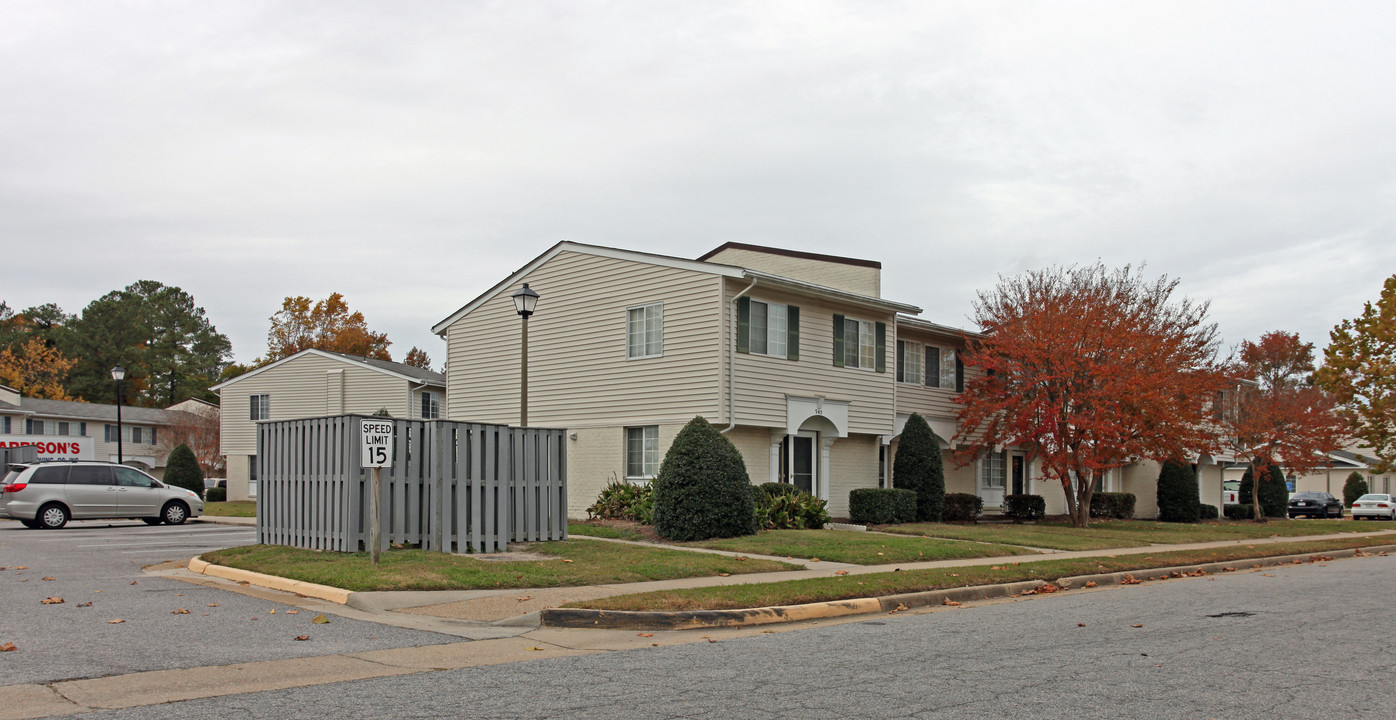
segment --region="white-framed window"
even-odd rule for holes
[[[629,308],[627,312],[627,358],[632,359],[662,356],[662,341],[663,331],[662,314],[663,306],[661,302],[647,305]]]
[[[648,479],[656,476],[659,468],[659,451],[658,426],[626,427],[626,477],[630,479]]]
[[[248,493],[249,497],[256,497],[258,493],[259,476],[258,467],[258,457],[255,455],[248,455],[248,470],[249,476]]]
[[[779,357],[788,357],[788,306],[784,304],[750,301],[750,342],[749,346],[751,354],[764,354]]]
[[[953,349],[935,347],[927,345],[925,349],[925,384],[929,387],[952,390],[958,390],[958,375],[956,353]]]
[[[33,435],[41,435],[45,434],[45,420],[26,419],[26,434]]]
[[[438,419],[440,416],[440,394],[435,392],[425,390],[421,392],[421,417],[424,419]]]
[[[1004,454],[1000,452],[993,452],[985,455],[980,461],[981,477],[981,486],[988,488],[1001,488],[1005,487],[1006,472]]]
[[[877,323],[849,318],[843,318],[842,344],[843,348],[843,366],[871,370],[875,369],[877,352],[876,333]]]
[[[250,420],[255,421],[269,419],[269,394],[255,394],[250,396]]]
[[[922,355],[923,347],[920,343],[898,340],[897,351],[897,380],[904,383],[920,385],[922,381],[922,370],[923,366]]]

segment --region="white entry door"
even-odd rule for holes
[[[1001,507],[1003,503],[1006,476],[1004,453],[999,452],[987,454],[981,459],[979,464],[980,486],[980,496],[985,507]]]

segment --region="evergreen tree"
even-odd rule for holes
[[[1258,504],[1262,515],[1266,517],[1285,517],[1287,513],[1288,499],[1288,491],[1283,472],[1278,466],[1268,462],[1265,466],[1266,471],[1262,476],[1258,494],[1254,489],[1253,466],[1244,472],[1240,485],[1238,499],[1240,504]],[[1258,503],[1253,499],[1258,497]]]
[[[700,416],[689,422],[676,436],[662,463],[657,477],[652,481],[654,502],[653,523],[657,533],[664,538],[677,541],[689,541],[753,534],[757,531],[752,487],[742,456],[731,442]]]
[[[1353,471],[1348,477],[1343,488],[1343,496],[1345,505],[1349,507],[1360,497],[1369,492],[1369,487],[1367,482],[1359,472]]]
[[[937,439],[924,419],[918,414],[913,413],[908,419],[901,434],[894,462],[892,479],[894,488],[914,490],[917,494],[917,520],[923,522],[940,522],[943,516],[944,504],[944,470],[942,457]]]
[[[1171,459],[1163,463],[1157,483],[1157,497],[1159,520],[1167,522],[1177,522],[1196,523],[1201,517],[1201,508],[1197,476],[1191,465]]]
[[[204,475],[191,449],[186,444],[180,443],[168,456],[165,472],[163,478],[165,483],[190,490],[202,496],[204,489]]]

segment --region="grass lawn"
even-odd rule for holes
[[[570,522],[567,527],[570,535],[586,536],[637,541],[645,541],[646,537],[637,531],[627,528],[575,522]]]
[[[232,501],[230,502],[206,502],[204,508],[204,515],[226,517],[256,517],[256,501]]]
[[[1370,529],[1347,520],[1297,520],[1274,519],[1262,524],[1246,521],[1211,521],[1195,524],[1132,520],[1093,520],[1087,529],[1076,529],[1065,523],[962,525],[924,523],[878,526],[877,530],[890,533],[1001,543],[1060,550],[1084,550],[1156,544],[1171,544],[1341,533],[1365,533]]]
[[[756,535],[686,543],[681,545],[756,554],[802,558],[817,558],[821,560],[864,565],[1027,554],[1032,551],[1010,545],[891,536],[882,534],[835,530],[773,530],[760,532]]]
[[[1383,543],[1383,539],[1354,537],[1334,540],[1281,543],[1196,550],[1164,551],[1155,554],[1046,560],[1012,564],[918,570],[679,590],[623,595],[573,603],[565,607],[642,611],[681,611],[752,608],[892,595],[902,593],[1038,579],[1051,581],[1072,576],[1235,561],[1237,569],[1248,569],[1247,559],[1288,554],[1310,554]],[[1142,572],[1140,579],[1147,580],[1147,572]]]
[[[203,554],[207,562],[356,591],[393,590],[429,590],[557,587],[617,583],[801,569],[786,563],[585,540],[532,543],[527,551],[543,558],[517,561],[497,561],[411,549],[383,552],[379,567],[372,566],[367,553],[339,553],[266,545],[244,546]]]

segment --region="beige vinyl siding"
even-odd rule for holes
[[[872,267],[760,252],[747,249],[729,248],[708,258],[709,262],[738,266],[761,272],[817,284],[872,297],[880,297],[880,269]]]
[[[894,428],[894,391],[893,318],[892,313],[849,309],[811,298],[765,290],[758,284],[748,295],[752,300],[782,303],[799,307],[799,361],[769,356],[736,353],[736,416],[738,424],[784,428],[787,421],[787,395],[806,397],[823,396],[828,400],[849,402],[849,433],[890,434]],[[860,368],[837,367],[833,365],[833,317],[836,313],[854,319],[886,323],[888,340],[887,371],[882,373]],[[727,323],[732,324],[733,304],[729,299],[747,285],[732,280],[727,286],[729,302],[725,303],[724,313]]]
[[[1213,463],[1197,464],[1197,472],[1199,488],[1199,496],[1202,503],[1212,505],[1220,512],[1223,508],[1223,478],[1222,465]],[[1336,496],[1342,497],[1341,484],[1347,474],[1342,474],[1336,486],[1337,492],[1328,491]]]
[[[238,379],[220,390],[223,413],[221,427],[222,452],[227,456],[255,454],[256,450],[256,424],[249,418],[249,395],[269,394],[270,419],[290,419],[323,416],[332,413],[345,412],[369,414],[384,408],[394,417],[409,418],[407,381],[364,367],[317,355],[304,355],[245,379]],[[331,373],[342,376],[343,401],[332,401],[328,396]]]
[[[573,252],[561,252],[522,278],[542,296],[529,324],[529,422],[535,426],[570,427],[659,424],[686,421],[699,414],[715,421],[719,412],[721,329],[716,309],[720,299],[720,277],[705,273]],[[519,421],[520,319],[509,296],[520,287],[515,283],[447,327],[448,404],[450,419],[515,424]],[[663,356],[627,360],[627,308],[663,302]]]
[[[1162,467],[1159,463],[1152,461],[1145,461],[1118,468],[1114,472],[1118,480],[1113,487],[1118,492],[1131,493],[1135,495],[1135,517],[1141,519],[1153,519],[1158,517],[1157,492],[1157,480]]]
[[[878,456],[879,440],[877,436],[859,434],[835,440],[829,450],[829,484],[828,511],[832,517],[849,517],[849,493],[854,489],[878,487]]]
[[[905,327],[898,327],[895,339],[889,343],[889,370],[895,379],[896,339],[921,344],[923,348],[920,384],[896,383],[896,412],[902,414],[920,413],[923,417],[956,418],[962,406],[954,400],[957,393],[955,389],[934,388],[925,386],[925,346],[954,350],[958,354],[963,349],[963,340],[940,336]],[[965,367],[966,378],[970,378],[971,368]]]

